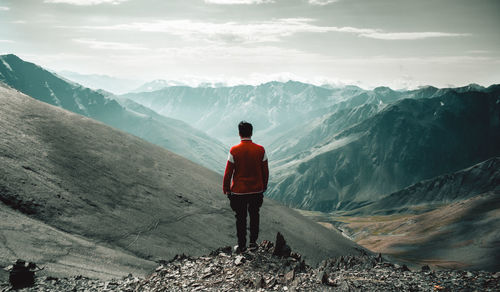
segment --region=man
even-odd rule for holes
[[[249,248],[253,249],[257,248],[256,242],[258,237],[259,229],[259,210],[263,202],[263,194],[267,188],[268,178],[269,174],[267,157],[264,147],[252,142],[251,138],[253,130],[252,126],[249,122],[241,121],[238,126],[241,143],[232,147],[229,154],[223,180],[223,192],[229,197],[231,209],[235,212],[238,243],[237,247],[235,248],[236,252],[242,252],[246,250],[246,219],[248,211],[250,218],[250,243]]]

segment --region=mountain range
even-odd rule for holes
[[[161,116],[150,109],[146,109],[131,102],[122,100],[122,104],[106,95],[112,95],[101,91],[95,91],[60,77],[32,63],[26,62],[14,55],[2,55],[0,59],[0,81],[26,94],[39,100],[97,120],[142,138],[153,143],[164,147],[211,169],[222,172],[225,165],[225,160],[227,153],[227,148],[217,140],[179,120]]]
[[[130,79],[124,79],[105,75],[93,74],[81,74],[76,72],[68,71],[60,71],[55,73],[63,77],[78,83],[84,86],[94,90],[102,89],[113,93],[114,94],[123,94],[131,91],[141,86],[141,81]]]
[[[397,191],[381,199],[361,208],[346,212],[345,214],[356,215],[386,215],[402,213],[408,214],[413,213],[417,214],[444,205],[465,200],[480,194],[490,193],[500,194],[500,157],[494,157],[467,168],[458,171],[454,173],[448,173],[426,180],[421,181],[406,188]]]
[[[345,229],[347,235],[370,249],[423,263],[437,261],[440,266],[498,269],[494,262],[476,258],[494,259],[498,222],[500,135],[500,85],[485,87],[474,84],[457,88],[438,88],[427,86],[414,90],[394,90],[382,86],[369,91],[355,86],[323,87],[292,81],[228,87],[221,86],[196,88],[156,81],[131,93],[118,96],[105,90],[92,90],[12,55],[0,56],[0,78],[4,100],[2,143],[0,157],[8,167],[3,170],[0,192],[4,217],[31,224],[78,246],[71,259],[82,257],[96,275],[100,271],[87,255],[91,246],[98,246],[95,256],[118,263],[118,267],[102,272],[110,274],[127,269],[143,269],[162,256],[185,250],[191,253],[219,246],[215,241],[199,242],[192,239],[198,236],[187,232],[190,225],[201,226],[194,231],[204,238],[215,233],[222,243],[231,241],[230,224],[218,223],[233,220],[220,199],[220,183],[228,146],[238,142],[237,123],[246,119],[255,125],[254,141],[266,147],[270,163],[271,175],[267,196],[291,207],[321,212],[311,217],[334,230],[314,237],[311,232],[325,233],[325,229],[315,229],[308,220],[270,200],[266,215],[274,223],[264,228],[267,237],[280,227],[312,261],[318,261],[327,253],[339,254],[355,252],[359,249],[354,243],[342,241],[330,223]],[[5,227],[17,230],[16,238],[46,240],[24,223]],[[167,233],[173,250],[165,253],[160,246],[166,239]],[[139,138],[165,148],[191,161],[149,144]],[[67,200],[60,204],[49,194],[55,194]],[[41,106],[14,89],[45,103]],[[46,103],[79,114],[75,115],[50,107]],[[114,229],[123,224],[127,225],[126,234]],[[339,249],[328,246],[328,240],[339,243]],[[324,250],[307,253],[302,250],[316,248]],[[54,249],[44,245],[50,252],[47,257],[54,256]],[[164,229],[158,227],[161,222],[169,225]],[[100,229],[98,221],[109,225]],[[78,214],[71,217],[65,210]]]
[[[329,138],[326,142],[299,154],[274,168],[273,186],[270,190],[269,195],[291,206],[326,211],[355,208],[422,180],[427,179],[446,173],[456,171],[500,154],[500,100],[498,91],[487,92],[443,90],[442,95],[431,98],[403,99],[387,107],[375,115]]]
[[[290,81],[285,83],[277,82],[266,83],[259,86],[244,86],[213,88],[194,88],[183,86],[173,86],[150,92],[129,93],[123,96],[168,116],[174,116],[230,145],[237,141],[236,124],[241,120],[255,121],[255,140],[265,146],[269,155],[272,172],[269,196],[293,207],[325,211],[352,209],[377,200],[384,196],[422,180],[465,168],[499,154],[500,139],[498,95],[500,91],[495,84],[487,88],[473,84],[459,88],[437,88],[428,86],[413,90],[396,91],[386,87],[378,87],[373,90],[364,90],[358,87],[326,88]]]
[[[207,87],[194,88],[185,86],[174,86],[151,92],[131,93],[120,96],[132,100],[150,108],[161,114],[184,121],[195,127],[228,144],[232,144],[239,139],[236,126],[241,120],[252,121],[255,129],[254,137],[263,143],[271,141],[273,136],[280,133],[285,129],[300,125],[324,112],[326,108],[334,104],[340,99],[345,99],[363,90],[355,87],[344,89],[333,90],[302,83],[290,81],[286,83],[271,82],[256,86],[244,85],[232,87],[221,87],[217,88]]]
[[[500,207],[500,157],[495,157],[459,171],[422,181],[384,197],[363,207],[352,210],[327,213],[313,212],[311,218],[324,224],[330,224],[343,230],[347,236],[374,252],[390,255],[411,264],[429,265],[444,268],[485,270],[496,271],[500,268],[498,239],[500,235],[500,215],[498,211]]]
[[[157,79],[152,81],[143,84],[139,86],[132,90],[129,90],[128,92],[118,93],[116,94],[125,94],[129,92],[146,92],[150,92],[160,90],[166,87],[175,86],[186,86],[183,83],[174,81],[169,81],[161,79]]]

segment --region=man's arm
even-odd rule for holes
[[[223,179],[223,192],[224,194],[228,194],[230,193],[231,181],[233,175],[234,169],[234,163],[228,160],[226,166]]]
[[[264,157],[262,163],[262,172],[264,191],[268,190],[267,189],[269,175],[268,162],[267,154],[265,153],[264,153]]]

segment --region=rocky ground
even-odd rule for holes
[[[329,259],[324,261],[316,268],[310,267],[302,260],[300,255],[291,251],[283,240],[276,245],[269,241],[263,241],[257,249],[240,254],[233,253],[230,247],[221,248],[205,256],[195,257],[180,255],[168,261],[161,262],[159,267],[147,277],[143,279],[130,275],[119,280],[104,282],[83,277],[65,278],[43,277],[37,278],[34,286],[16,291],[500,291],[500,273],[450,270],[434,271],[425,266],[418,270],[412,271],[406,267],[387,262],[380,256],[376,257],[368,254],[360,256],[348,256]],[[1,291],[11,291],[9,283],[2,283],[0,287]]]

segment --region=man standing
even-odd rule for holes
[[[250,243],[249,248],[253,249],[258,247],[256,243],[259,231],[259,210],[263,202],[263,194],[267,188],[268,178],[269,174],[267,156],[264,148],[260,145],[253,143],[251,139],[253,128],[249,122],[241,121],[238,126],[241,143],[232,147],[229,154],[223,180],[223,191],[228,197],[230,201],[230,206],[235,213],[238,244],[236,248],[236,252],[242,252],[246,250],[246,219],[248,211],[250,218]]]

